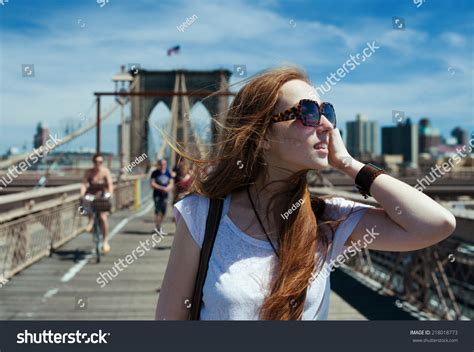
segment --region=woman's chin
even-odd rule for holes
[[[318,158],[313,158],[312,163],[311,169],[322,170],[328,167],[329,165],[328,158],[326,157],[320,157]]]

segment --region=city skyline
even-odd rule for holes
[[[354,121],[348,121],[346,124],[345,142],[348,150],[351,155],[357,157],[370,158],[381,155],[392,155],[399,154],[404,156],[405,161],[416,163],[419,154],[425,153],[432,154],[434,149],[436,154],[438,146],[455,145],[467,145],[469,139],[473,138],[474,134],[469,134],[468,130],[464,129],[460,126],[456,126],[442,135],[437,127],[432,126],[429,118],[423,117],[416,122],[409,116],[394,122],[392,125],[382,126],[378,126],[377,121],[371,120],[365,115],[361,114],[357,114]]]
[[[375,123],[375,147],[375,151],[374,155],[382,155],[382,143],[383,145],[382,129],[386,128],[395,127],[400,123],[409,119],[414,126],[417,126],[417,135],[420,136],[418,128],[423,120],[427,120],[431,123],[432,122],[428,117],[424,116],[416,120],[409,116],[404,117],[405,120],[381,126],[375,120],[371,120],[367,115],[359,113],[355,115],[355,121],[351,120],[347,121],[345,128],[338,127],[340,130],[349,152],[354,153],[353,156],[361,156],[354,147],[348,140],[350,133],[347,125],[353,123],[360,117],[364,122]],[[88,139],[95,143],[95,129],[87,132],[84,136],[80,137],[66,145],[59,147],[59,150],[66,151],[70,151],[89,150],[94,149],[94,146],[83,146],[83,140]],[[117,155],[118,146],[116,126],[114,124],[114,128],[109,129],[105,128],[102,132],[102,137],[106,142],[104,151]],[[460,126],[453,126],[452,129],[443,131],[443,133],[435,126],[431,124],[431,127],[439,132],[441,138],[440,143],[444,143],[452,139],[459,139],[460,137],[453,136],[453,132],[457,130],[463,131],[468,139],[474,133]],[[26,141],[23,144],[13,145],[4,150],[0,150],[0,156],[6,154],[8,149],[13,148],[20,152],[24,150],[26,144],[31,145],[31,148],[35,147],[34,142],[35,138],[34,136],[39,124],[43,124],[40,120],[34,127],[29,137],[30,142]],[[51,131],[58,131],[54,128],[50,128],[46,123],[43,127],[47,128]],[[367,141],[363,143],[371,143]],[[459,144],[466,144],[464,143],[456,143]],[[162,106],[161,109],[165,110]],[[420,153],[422,152],[420,147]],[[202,130],[197,132],[202,132]]]

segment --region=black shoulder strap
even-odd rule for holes
[[[202,300],[202,291],[207,273],[209,260],[211,256],[213,247],[218,229],[222,213],[224,200],[222,199],[210,199],[210,204],[206,224],[205,234],[201,250],[198,270],[196,278],[192,303],[191,308],[190,320],[199,320]]]

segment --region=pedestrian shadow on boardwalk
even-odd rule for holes
[[[54,256],[59,258],[59,260],[64,261],[71,261],[75,263],[78,262],[83,259],[88,255],[92,253],[92,250],[86,249],[85,250],[81,249],[77,249],[73,250],[56,250],[51,253],[50,256]]]
[[[155,232],[151,229],[149,230],[129,230],[121,231],[121,234],[128,235],[145,235],[150,236],[154,234]]]
[[[158,246],[153,249],[157,250],[171,250],[172,246]]]
[[[133,230],[129,230],[121,231],[120,234],[123,235],[136,235],[143,236],[141,235],[147,236],[151,236],[154,234],[159,235],[159,231],[155,230],[137,230],[131,229]],[[172,232],[168,232],[164,229],[162,229],[163,233],[163,235],[169,236],[173,236],[175,234]]]
[[[418,320],[407,312],[401,309],[396,306],[397,297],[384,296],[372,290],[339,269],[333,272],[330,277],[331,283],[331,289],[355,309],[363,315],[369,320]]]

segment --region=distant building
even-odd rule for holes
[[[6,159],[10,157],[11,156],[20,154],[20,150],[16,147],[10,147],[4,155],[4,156]]]
[[[453,137],[449,137],[445,138],[442,137],[442,144],[444,144],[450,146],[458,145],[458,141],[457,138]]]
[[[356,121],[350,121],[346,123],[347,134],[346,141],[346,145],[350,154],[356,157],[372,157],[376,155],[378,150],[378,127],[377,122],[372,121],[368,121],[367,116],[362,114],[357,114]]]
[[[451,136],[455,138],[457,142],[456,143],[456,144],[461,145],[467,145],[468,141],[468,132],[460,127],[455,127],[451,132]]]
[[[418,163],[418,131],[417,126],[412,124],[410,118],[407,118],[405,122],[398,123],[398,126],[384,127],[382,129],[382,154],[395,155],[399,154],[403,155],[404,166],[417,167]]]
[[[403,165],[403,155],[399,154],[383,154],[374,159],[372,163],[380,167],[392,174],[396,174],[399,173],[400,169],[400,165]]]
[[[438,129],[432,127],[428,118],[422,118],[419,123],[419,153],[433,153],[433,148],[437,148],[441,143],[441,137],[440,133]]]
[[[38,148],[44,144],[50,137],[50,133],[49,129],[40,122],[37,126],[36,133],[34,136],[33,144],[34,148]]]

